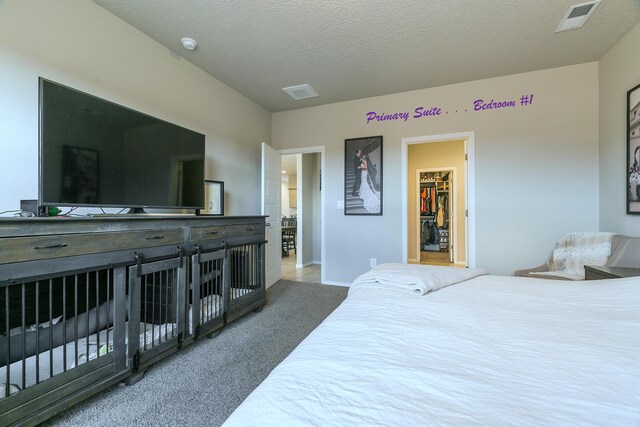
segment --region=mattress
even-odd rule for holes
[[[553,281],[519,277],[481,276],[422,295],[384,289],[364,288],[350,293],[347,299],[292,352],[236,410],[225,423],[226,427],[255,425],[258,418],[260,426],[449,425],[476,426],[640,425],[640,278],[577,282]]]

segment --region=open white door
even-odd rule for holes
[[[266,245],[266,287],[269,287],[281,278],[281,256],[282,258],[281,237],[281,154],[263,142],[262,147],[262,214],[267,216],[266,238],[268,242]]]

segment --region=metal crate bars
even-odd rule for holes
[[[71,274],[47,276],[0,283],[0,399],[4,398],[95,360],[106,359],[111,363],[114,344],[114,318],[116,310],[114,286],[114,267],[105,267],[81,271]]]
[[[230,285],[228,291],[228,313],[227,320],[231,321],[245,313],[255,308],[255,301],[260,300],[265,298],[264,256],[264,242],[258,242],[242,245],[234,246],[229,249],[229,255]]]
[[[182,253],[178,257],[147,263],[138,262],[136,266],[129,267],[129,291],[130,301],[128,329],[128,350],[131,369],[135,371],[144,363],[152,363],[154,359],[172,347],[180,347],[184,337],[185,311],[185,304],[186,262]]]
[[[192,274],[189,315],[188,317],[190,333],[197,339],[201,334],[209,334],[223,326],[225,309],[224,300],[224,285],[227,275],[227,265],[225,261],[225,249],[202,253],[198,249],[196,254],[192,256]]]

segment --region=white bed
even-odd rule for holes
[[[589,425],[640,426],[640,278],[575,282],[484,275],[423,295],[365,286],[351,291],[347,299],[283,361],[226,421],[225,426],[368,425],[402,426],[451,425],[470,426]]]

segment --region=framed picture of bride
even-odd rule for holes
[[[344,215],[383,215],[383,191],[382,184],[383,169],[382,136],[371,136],[345,140],[345,157],[344,162],[345,166],[344,181]]]

